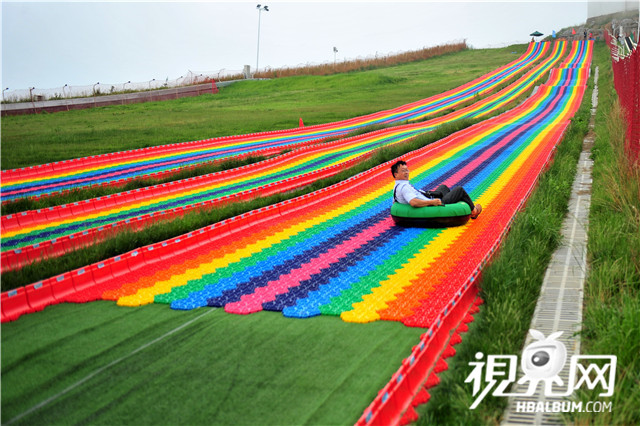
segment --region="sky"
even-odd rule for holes
[[[536,30],[548,35],[554,30],[585,23],[587,16],[586,1],[414,1],[409,2],[373,1],[340,2],[336,1],[266,1],[270,11],[259,12],[256,6],[259,1],[143,2],[112,1],[102,2],[39,2],[2,0],[2,88],[12,90],[32,88],[47,89],[70,85],[115,84],[179,78],[190,70],[197,73],[212,73],[224,69],[241,71],[244,65],[275,68],[334,61],[333,47],[337,47],[336,61],[419,49],[464,39],[472,48],[493,48],[531,41],[529,34]],[[258,59],[258,23],[260,28]]]

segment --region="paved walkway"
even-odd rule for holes
[[[589,131],[583,142],[583,150],[580,156],[576,177],[573,184],[568,213],[563,223],[562,232],[563,242],[554,254],[546,272],[536,309],[530,327],[543,333],[546,337],[555,332],[564,331],[558,339],[567,347],[567,361],[572,355],[580,353],[580,336],[576,333],[581,331],[583,290],[587,272],[587,237],[592,181],[591,176],[593,165],[590,155],[595,135],[593,131],[598,92],[598,68],[596,68],[594,78],[595,85],[592,97],[592,106]],[[551,403],[564,400],[559,397],[546,397],[542,391],[543,385],[539,383],[536,393],[529,397],[511,397],[503,421],[502,425],[529,424],[562,424],[559,414],[540,412],[518,412],[529,402]],[[569,380],[568,363],[559,375],[564,383],[564,388],[554,388],[554,392],[565,390]],[[528,381],[522,385],[514,385],[512,393],[524,393],[528,385]],[[524,347],[533,342],[532,337],[528,334]]]

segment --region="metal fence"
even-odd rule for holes
[[[159,101],[187,97],[196,96],[207,93],[217,93],[219,87],[230,84],[234,81],[229,81],[217,83],[212,80],[208,83],[189,86],[129,93],[121,93],[119,94],[78,98],[47,100],[35,100],[28,102],[2,104],[1,111],[2,116],[11,115],[33,114],[43,112],[56,112],[90,108],[114,105],[120,105],[145,102]]]
[[[174,79],[154,79],[142,82],[106,83],[97,83],[90,85],[66,85],[59,87],[46,89],[33,87],[25,89],[9,90],[3,90],[2,101],[7,102],[26,102],[70,99],[75,98],[122,94],[131,92],[169,89],[195,85],[215,81],[230,80],[243,78],[243,70],[231,70],[224,69],[212,72],[189,71],[184,75]]]

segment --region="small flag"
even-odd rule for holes
[[[575,29],[572,29],[572,34],[575,35],[576,33]]]
[[[556,38],[556,33],[554,29],[552,32],[552,37],[555,38]]]
[[[302,118],[300,118],[299,121],[299,127],[304,127],[304,124]]]

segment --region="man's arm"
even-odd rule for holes
[[[413,207],[437,206],[442,205],[442,201],[439,199],[433,199],[423,200],[418,198],[414,198],[410,200],[409,204]]]

